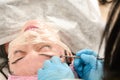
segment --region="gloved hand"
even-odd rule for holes
[[[96,59],[97,55],[95,52],[89,49],[85,49],[83,50],[82,50],[76,53],[76,56],[80,56],[80,58],[76,58],[74,61],[74,66],[75,70],[78,74],[79,77],[85,80],[102,80],[103,71],[103,67],[102,62]]]
[[[69,66],[65,63],[62,63],[60,59],[61,58],[59,58],[55,56],[50,59],[52,60],[46,60],[44,64],[42,69],[39,69],[38,74],[38,80],[55,80],[70,79],[74,79],[74,75],[72,71]]]

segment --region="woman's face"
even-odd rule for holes
[[[38,69],[40,69],[42,67],[45,60],[48,60],[52,57],[46,55],[50,55],[59,56],[64,54],[64,50],[60,47],[56,45],[52,44],[44,44],[46,43],[42,44],[38,43],[39,44],[32,44],[20,45],[16,45],[12,48],[11,52],[12,56],[9,63],[11,72],[13,72],[14,75],[27,76],[33,75],[37,74]]]
[[[37,31],[39,24],[38,26],[37,22],[29,22],[31,23],[27,23],[24,27],[22,31],[22,34],[16,39],[11,42],[9,46],[9,64],[10,70],[13,75],[26,76],[36,75],[38,70],[38,69],[42,68],[43,64],[45,60],[49,60],[51,57],[47,55],[55,56],[59,56],[64,55],[64,49],[60,46],[51,41],[49,41],[50,36],[48,37],[43,37],[45,36],[41,37],[40,35],[43,35],[37,32]],[[65,59],[61,60],[64,61],[64,60]],[[44,33],[42,34],[44,35]],[[51,36],[52,38],[52,35]]]

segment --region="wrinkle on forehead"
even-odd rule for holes
[[[38,29],[25,31],[24,33],[24,29],[26,28],[23,28],[22,32],[21,30],[21,35],[18,37],[13,41],[10,43],[16,43],[14,44],[18,43],[22,44],[21,43],[23,44],[24,42],[28,42],[26,43],[31,42],[37,42],[39,40],[43,41],[48,39],[51,40],[55,41],[56,40],[60,40],[58,33],[57,35],[58,30],[53,27],[54,25],[51,24],[46,22],[47,23],[43,22],[39,23],[41,22],[37,22],[36,24],[32,24],[38,27]],[[29,23],[29,22],[25,24],[26,26],[25,27],[30,24]],[[32,25],[31,23],[30,25]]]

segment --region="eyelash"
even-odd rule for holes
[[[24,58],[25,57],[20,57],[22,58],[19,58],[12,62],[11,64],[15,64],[16,63],[20,60]]]

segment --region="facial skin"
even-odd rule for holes
[[[11,53],[13,54],[13,56],[11,60],[10,61],[10,68],[14,75],[27,76],[33,75],[37,74],[38,69],[41,68],[45,60],[50,60],[48,59],[52,58],[46,55],[51,55],[58,56],[62,55],[64,51],[63,50],[62,48],[56,45],[48,44],[41,44],[37,43],[39,44],[34,44],[18,45],[14,46]]]
[[[28,22],[24,27],[22,31],[21,35],[11,42],[10,43],[8,52],[9,64],[10,70],[13,75],[22,76],[27,76],[36,75],[38,70],[38,69],[42,68],[43,64],[45,60],[49,60],[51,57],[46,55],[59,56],[64,55],[64,52],[65,48],[61,46],[63,46],[63,45],[55,33],[52,31],[54,33],[52,33],[49,31],[50,29],[47,31],[47,29],[42,29],[42,32],[40,31],[39,30],[41,26],[39,25],[38,24],[38,23],[33,21],[33,24],[32,22]],[[62,58],[62,61],[64,61],[64,58]]]

